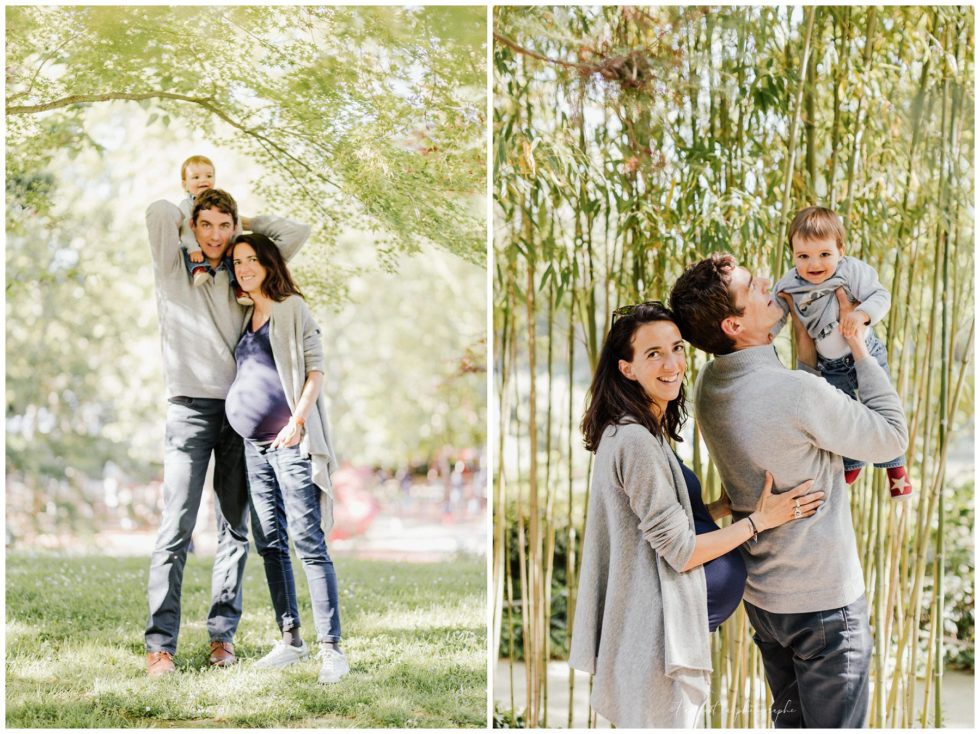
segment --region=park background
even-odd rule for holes
[[[833,208],[844,218],[850,241],[847,253],[871,263],[892,295],[892,308],[877,332],[888,346],[892,376],[910,421],[909,467],[916,494],[905,511],[888,499],[883,472],[865,470],[849,493],[874,633],[871,727],[973,726],[974,608],[974,9],[967,7],[538,7],[494,8],[494,381],[499,460],[494,467],[493,624],[495,726],[607,726],[588,707],[589,677],[567,669],[591,466],[578,429],[589,381],[613,308],[648,299],[663,299],[685,266],[716,250],[731,251],[746,267],[778,278],[791,264],[785,236],[794,211],[816,202]],[[705,727],[766,727],[770,698],[742,607],[712,636],[713,676]],[[692,418],[677,449],[703,482],[707,501],[718,497],[719,479]],[[690,387],[707,357],[690,348],[687,381]],[[776,341],[784,365],[793,362],[788,328]]]
[[[486,721],[486,211],[486,8],[152,7],[7,7],[6,12],[6,724],[13,727],[224,726],[483,726]],[[312,235],[291,266],[321,328],[328,363],[325,383],[338,457],[336,524],[329,546],[338,570],[350,677],[337,687],[316,687],[313,661],[277,675],[252,671],[247,661],[226,675],[206,669],[206,615],[214,544],[213,493],[206,489],[185,577],[179,675],[162,683],[147,682],[142,669],[146,571],[160,514],[165,406],[154,283],[143,213],[154,199],[182,199],[179,164],[191,154],[205,154],[216,163],[216,185],[234,194],[244,215],[274,213],[313,225]],[[245,612],[236,642],[243,660],[259,658],[277,636],[261,563],[254,553],[246,567]],[[303,619],[312,622],[305,577],[297,581]]]

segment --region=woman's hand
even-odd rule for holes
[[[296,422],[296,418],[294,415],[283,428],[272,443],[271,448],[275,449],[283,447],[287,448],[297,445],[302,438],[303,432],[303,428]]]
[[[191,261],[195,263],[201,263],[204,261],[204,257],[202,251],[198,250],[188,253]]]
[[[798,361],[814,369],[817,365],[817,354],[814,341],[807,331],[797,313],[791,296],[784,291],[778,294],[788,307],[792,320]]]
[[[777,495],[772,495],[773,477],[767,470],[764,487],[755,511],[750,517],[759,532],[777,527],[790,521],[813,515],[823,503],[824,491],[808,492],[812,485],[812,480],[807,480],[793,489]]]
[[[835,291],[839,306],[839,328],[842,336],[850,349],[855,360],[869,355],[866,344],[868,317],[863,311],[857,310],[859,304],[852,304],[842,286]]]

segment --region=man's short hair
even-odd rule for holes
[[[214,209],[231,216],[233,225],[237,225],[238,221],[237,209],[237,205],[231,194],[219,189],[208,189],[197,196],[193,209],[191,220],[192,224],[196,225],[198,217],[198,213],[203,210]]]
[[[728,354],[735,351],[735,341],[722,330],[721,323],[725,318],[742,315],[745,310],[739,308],[728,288],[732,273],[738,265],[731,254],[713,253],[708,258],[688,267],[675,283],[670,294],[670,307],[683,337],[697,348],[714,355]]]
[[[793,246],[793,238],[798,236],[802,240],[822,240],[833,239],[842,254],[846,244],[846,233],[839,216],[829,208],[813,206],[804,209],[796,214],[790,226],[788,243],[791,251]]]
[[[214,171],[215,167],[212,161],[208,158],[202,155],[193,155],[184,161],[181,166],[181,179],[182,181],[186,180],[186,170],[188,166],[193,164],[204,165],[209,165]]]

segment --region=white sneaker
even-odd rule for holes
[[[339,682],[350,670],[349,665],[342,651],[334,649],[331,645],[321,645],[317,657],[322,663],[318,678],[318,683],[323,684],[331,684]]]
[[[282,641],[278,641],[271,651],[255,663],[254,667],[265,669],[282,669],[307,658],[310,653],[309,648],[305,642],[299,647],[292,646]]]

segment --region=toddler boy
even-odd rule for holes
[[[179,204],[183,219],[180,230],[180,239],[184,254],[184,261],[195,287],[202,286],[212,275],[211,266],[206,262],[195,235],[190,226],[195,199],[199,194],[215,186],[215,168],[210,159],[201,155],[194,155],[184,161],[181,167],[181,185],[187,195]],[[252,299],[240,288],[235,279],[233,268],[229,267],[229,274],[232,288],[234,288],[237,302],[245,306],[254,305]],[[240,221],[232,240],[242,231]]]
[[[791,225],[789,237],[795,265],[773,287],[774,294],[786,293],[792,298],[797,316],[815,343],[818,371],[827,381],[853,398],[858,387],[853,357],[843,337],[851,336],[862,323],[872,326],[882,320],[890,306],[890,295],[880,282],[874,268],[862,261],[844,255],[845,235],[842,223],[832,210],[821,207],[810,207],[798,212]],[[874,466],[886,468],[890,491],[892,499],[908,499],[913,491],[905,466],[905,457],[901,456]],[[887,351],[869,327],[867,339],[868,350],[888,375]],[[841,319],[835,292],[842,286],[851,301],[859,301],[859,307]],[[864,462],[844,457],[845,478],[848,484],[855,482]],[[774,336],[785,324],[789,309],[783,298],[775,299],[786,315],[773,329]]]

